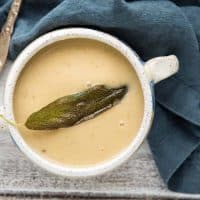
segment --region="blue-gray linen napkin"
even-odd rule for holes
[[[42,34],[58,28],[77,26],[95,28],[113,34],[130,45],[141,57],[145,61],[153,57],[173,54],[177,55],[180,61],[180,71],[174,76],[162,82],[155,86],[156,102],[155,119],[151,130],[148,139],[152,152],[160,173],[168,188],[174,191],[192,193],[200,193],[200,52],[199,48],[200,44],[200,1],[142,1],[108,0],[24,0],[20,14],[16,24],[10,48],[10,58],[15,59],[19,52],[28,44],[33,40]],[[0,0],[0,26],[2,26],[6,18],[11,0]]]

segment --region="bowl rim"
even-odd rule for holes
[[[38,154],[28,146],[16,128],[9,126],[10,134],[13,140],[21,151],[34,163],[44,169],[52,173],[63,176],[68,177],[83,177],[94,176],[102,174],[111,170],[117,167],[128,159],[137,150],[144,140],[150,128],[153,116],[153,96],[152,96],[150,83],[145,74],[142,60],[140,60],[139,56],[128,46],[117,38],[107,33],[91,29],[85,28],[66,28],[50,32],[41,36],[29,44],[19,55],[13,64],[8,76],[5,87],[4,99],[5,113],[6,117],[10,120],[14,120],[13,107],[13,97],[15,86],[19,76],[25,65],[38,51],[45,47],[58,41],[70,39],[75,38],[82,38],[96,40],[107,44],[119,51],[130,62],[132,66],[135,70],[140,81],[143,92],[144,98],[144,114],[142,122],[139,130],[136,136],[127,147],[111,159],[95,165],[79,167],[68,166],[53,162],[44,158]]]

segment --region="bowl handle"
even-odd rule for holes
[[[154,83],[158,83],[160,81],[165,79],[174,74],[178,71],[179,67],[179,63],[178,59],[175,55],[171,55],[169,56],[157,57],[149,60],[145,63],[144,68],[145,66],[145,71],[146,75],[150,82],[153,81]]]
[[[8,128],[7,124],[4,120],[0,118],[0,131],[3,131],[7,129]],[[4,116],[5,114],[5,110],[3,106],[1,104],[0,107],[0,116]]]

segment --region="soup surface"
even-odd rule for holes
[[[69,165],[77,167],[96,164],[110,159],[119,153],[126,147],[127,147],[136,135],[142,121],[144,109],[144,103],[143,96],[140,84],[136,74],[129,62],[117,51],[108,45],[96,41],[85,39],[71,39],[56,43],[45,48],[38,53],[27,63],[25,68],[21,74],[15,89],[14,102],[14,110],[16,122],[24,123],[30,114],[45,106],[58,98],[84,90],[92,85],[103,84],[115,87],[123,84],[127,84],[129,88],[128,92],[119,104],[92,119],[72,127],[49,131],[34,131],[24,128],[20,128],[21,135],[29,146],[40,155],[45,158],[64,165]]]

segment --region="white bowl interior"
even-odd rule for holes
[[[136,72],[141,83],[142,88],[144,97],[144,114],[141,126],[138,132],[136,137],[132,140],[131,144],[112,159],[98,164],[93,166],[79,167],[64,166],[45,159],[32,150],[25,142],[17,129],[11,126],[9,127],[11,136],[16,144],[19,148],[28,158],[41,167],[46,170],[55,174],[60,175],[71,177],[82,177],[98,175],[106,172],[118,166],[129,158],[139,147],[143,141],[149,130],[151,124],[153,113],[153,106],[151,90],[149,82],[146,77],[144,72],[143,65],[136,53],[132,50],[126,45],[122,42],[116,38],[108,34],[99,31],[83,28],[69,28],[51,32],[44,35],[37,39],[28,46],[22,52],[18,57],[14,63],[10,72],[6,83],[5,92],[4,104],[6,109],[6,117],[11,120],[14,120],[13,107],[13,96],[16,82],[19,76],[25,65],[31,58],[34,55],[40,50],[46,46],[58,41],[75,38],[83,38],[96,40],[107,44],[118,50],[121,54],[125,56],[132,65]]]

